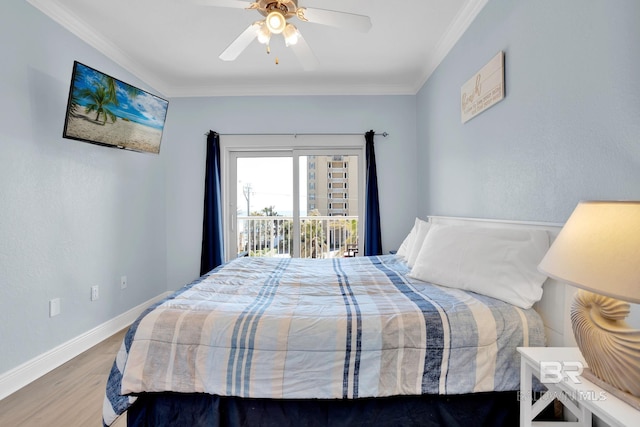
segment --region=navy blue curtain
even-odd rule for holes
[[[206,162],[205,185],[204,210],[202,244],[200,274],[201,276],[224,262],[223,230],[222,219],[221,168],[220,167],[220,137],[218,133],[210,131],[207,138],[207,153]]]
[[[366,196],[365,221],[364,256],[382,255],[381,231],[380,222],[377,176],[374,143],[375,132],[372,130],[365,133],[366,149]]]

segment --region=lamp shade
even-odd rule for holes
[[[553,278],[592,292],[634,303],[640,303],[640,201],[588,201],[579,203],[539,265],[539,270]]]

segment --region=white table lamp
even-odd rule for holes
[[[571,305],[571,321],[577,344],[592,373],[603,382],[635,397],[640,398],[640,330],[631,329],[625,322],[631,306],[627,302],[640,303],[640,201],[591,201],[579,203],[539,265],[539,270],[553,278],[580,288]]]

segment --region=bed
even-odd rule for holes
[[[435,285],[416,272],[420,257],[410,262],[406,247],[404,253],[391,255],[313,260],[282,258],[238,258],[219,267],[146,310],[128,330],[108,380],[102,422],[107,426],[126,411],[128,426],[165,425],[249,426],[420,425],[514,425],[518,423],[519,360],[517,346],[545,346],[545,324],[535,309],[456,286]],[[447,272],[451,248],[437,249],[431,259]],[[500,281],[513,279],[508,275],[497,274],[491,267],[491,289],[500,287]],[[433,225],[420,242],[437,235]],[[415,226],[403,244],[418,234]]]

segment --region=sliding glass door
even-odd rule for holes
[[[348,256],[353,256],[358,253],[360,241],[362,198],[362,168],[360,164],[362,157],[360,150],[334,148],[326,150],[318,149],[259,151],[229,151],[227,178],[229,193],[228,202],[227,243],[229,256],[326,258]]]
[[[272,153],[268,155],[259,153],[244,153],[235,157],[236,175],[233,181],[237,184],[235,194],[236,217],[235,226],[235,240],[237,244],[236,256],[288,256],[292,251],[290,240],[293,222],[293,158],[285,153]]]
[[[328,258],[355,255],[358,251],[358,226],[360,222],[359,167],[357,155],[339,154],[329,154],[321,152],[299,156],[299,194],[300,218],[298,226],[300,230],[300,258]]]

